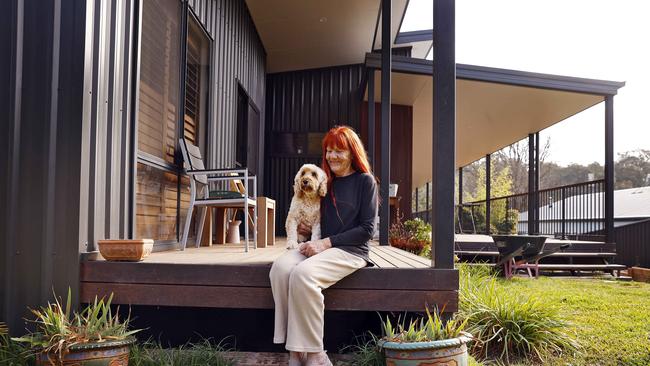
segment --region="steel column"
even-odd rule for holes
[[[462,206],[463,200],[462,202],[463,184],[463,170],[461,166],[458,170],[458,183],[459,181],[458,188],[458,205],[461,206]]]
[[[380,245],[388,245],[388,234],[390,223],[389,189],[390,177],[390,154],[391,104],[391,8],[391,0],[382,0],[382,46],[381,79],[381,166],[381,178],[380,195],[382,202],[380,209]]]
[[[534,181],[533,183],[534,187],[534,205],[535,209],[534,216],[534,233],[537,234],[540,232],[539,221],[539,209],[540,205],[539,184],[539,177],[540,153],[539,148],[540,144],[539,139],[539,131],[535,133],[535,154]]]
[[[534,204],[536,195],[535,183],[535,158],[534,154],[535,148],[535,141],[534,134],[528,134],[528,218],[528,234],[531,235],[536,232],[535,227],[535,213],[538,211],[535,209],[536,205]]]
[[[455,24],[455,2],[451,0],[435,0],[433,7],[433,23],[436,27],[433,33],[433,44],[435,48],[433,64],[433,85],[432,182],[433,188],[432,223],[432,265],[437,268],[448,269],[453,268],[454,226],[454,195],[455,145],[456,133],[455,129],[456,105]]]
[[[605,99],[605,164],[604,168],[605,208],[604,212],[605,220],[605,230],[606,242],[612,243],[614,239],[614,153],[614,142],[613,137],[614,133],[613,122],[613,96],[607,96]]]
[[[375,88],[374,69],[369,69],[368,72],[368,140],[368,150],[370,162],[373,172],[375,169],[375,144],[376,132],[375,109]]]
[[[485,169],[486,173],[485,178],[486,204],[485,209],[485,233],[490,236],[491,233],[490,227],[491,217],[491,200],[490,202],[491,194],[491,155],[487,154],[485,157]]]

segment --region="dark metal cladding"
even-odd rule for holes
[[[648,245],[648,238],[650,238],[650,220],[645,220],[639,222],[627,225],[616,227],[613,236],[616,243],[616,263],[631,266],[650,267],[650,245]]]
[[[2,261],[0,265],[0,319],[6,320],[11,329],[20,330],[27,306],[42,304],[52,296],[52,289],[63,295],[70,286],[74,295],[79,291],[79,254],[95,250],[96,240],[107,238],[127,238],[133,236],[134,214],[134,176],[137,84],[139,61],[139,16],[142,0],[103,1],[97,0],[72,0],[45,3],[13,0],[0,2],[0,15],[3,59],[0,70],[3,90],[1,101],[2,121],[8,124],[0,140],[4,149],[0,163],[0,188],[6,204],[0,210]],[[233,166],[234,156],[237,92],[240,84],[258,107],[264,108],[265,80],[265,52],[244,1],[235,0],[191,0],[189,5],[213,40],[212,48],[209,126],[209,164],[215,166]]]
[[[266,101],[265,138],[267,142],[265,157],[266,175],[264,181],[264,193],[276,200],[276,218],[281,218],[286,217],[293,192],[292,187],[294,176],[303,163],[313,163],[320,166],[322,154],[290,153],[280,153],[276,150],[279,143],[276,138],[280,133],[290,137],[297,134],[324,133],[336,125],[347,124],[359,132],[359,126],[361,103],[360,94],[361,82],[364,69],[362,65],[348,65],[342,66],[269,74],[266,80]],[[284,220],[276,219],[276,233],[284,236]]]
[[[27,316],[27,306],[36,306],[51,298],[52,289],[62,294],[70,287],[78,295],[79,272],[78,243],[80,208],[79,193],[80,183],[82,105],[84,34],[85,1],[67,1],[42,3],[34,1],[3,1],[0,6],[2,64],[0,70],[3,91],[0,103],[4,130],[0,137],[3,153],[0,162],[0,186],[3,204],[0,210],[1,245],[0,266],[0,319],[6,322],[14,334],[24,330],[23,317]]]

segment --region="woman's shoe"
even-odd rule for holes
[[[306,366],[333,366],[325,351],[322,351],[318,353],[309,353],[307,359]]]

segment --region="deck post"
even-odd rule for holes
[[[534,181],[533,183],[535,195],[534,196],[534,205],[535,209],[534,220],[534,233],[538,235],[540,231],[539,222],[539,209],[540,205],[539,184],[540,155],[540,150],[539,131],[535,133],[535,158],[534,177]]]
[[[375,88],[374,69],[369,69],[368,72],[368,150],[371,167],[374,173],[375,169],[375,144],[376,132],[375,109]]]
[[[456,123],[456,99],[455,28],[455,0],[435,0],[433,6],[433,23],[435,27],[433,34],[433,44],[435,48],[433,63],[433,85],[432,184],[432,241],[431,251],[432,257],[432,267],[444,269],[453,269],[454,228],[454,186]]]
[[[462,201],[463,185],[463,168],[461,167],[459,168],[458,169],[458,183],[459,181],[458,188],[458,203],[459,207],[462,206],[463,200]]]
[[[536,192],[534,181],[535,179],[535,158],[534,154],[535,148],[535,141],[534,134],[528,134],[528,203],[528,218],[527,216],[528,224],[528,234],[531,235],[535,234],[535,214],[537,211],[535,203],[534,205]]]
[[[605,224],[605,239],[607,243],[613,243],[614,239],[614,152],[614,143],[613,136],[614,132],[613,123],[613,96],[610,95],[605,98],[605,164],[604,168],[605,208],[604,212]]]
[[[380,245],[388,245],[388,234],[390,223],[389,188],[390,178],[390,162],[391,106],[391,55],[392,51],[391,46],[392,41],[391,32],[391,0],[382,0],[382,40],[381,63],[381,173],[380,194],[382,202],[380,206]]]
[[[486,173],[485,178],[485,189],[486,193],[485,214],[485,233],[489,236],[491,233],[490,227],[491,217],[491,200],[490,202],[491,194],[491,154],[487,154],[485,157],[485,169]]]

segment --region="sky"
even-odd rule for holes
[[[642,0],[622,0],[614,1],[592,0],[456,0],[456,62],[460,63],[569,76],[627,82],[614,99],[614,144],[615,154],[637,149],[650,149],[650,2]],[[604,164],[604,107],[602,103],[574,116],[569,118],[541,132],[540,137],[543,142],[550,136],[550,149],[547,161],[554,161],[564,166],[571,163],[588,164],[595,161]],[[432,0],[410,0],[410,8],[401,31],[431,28]]]

